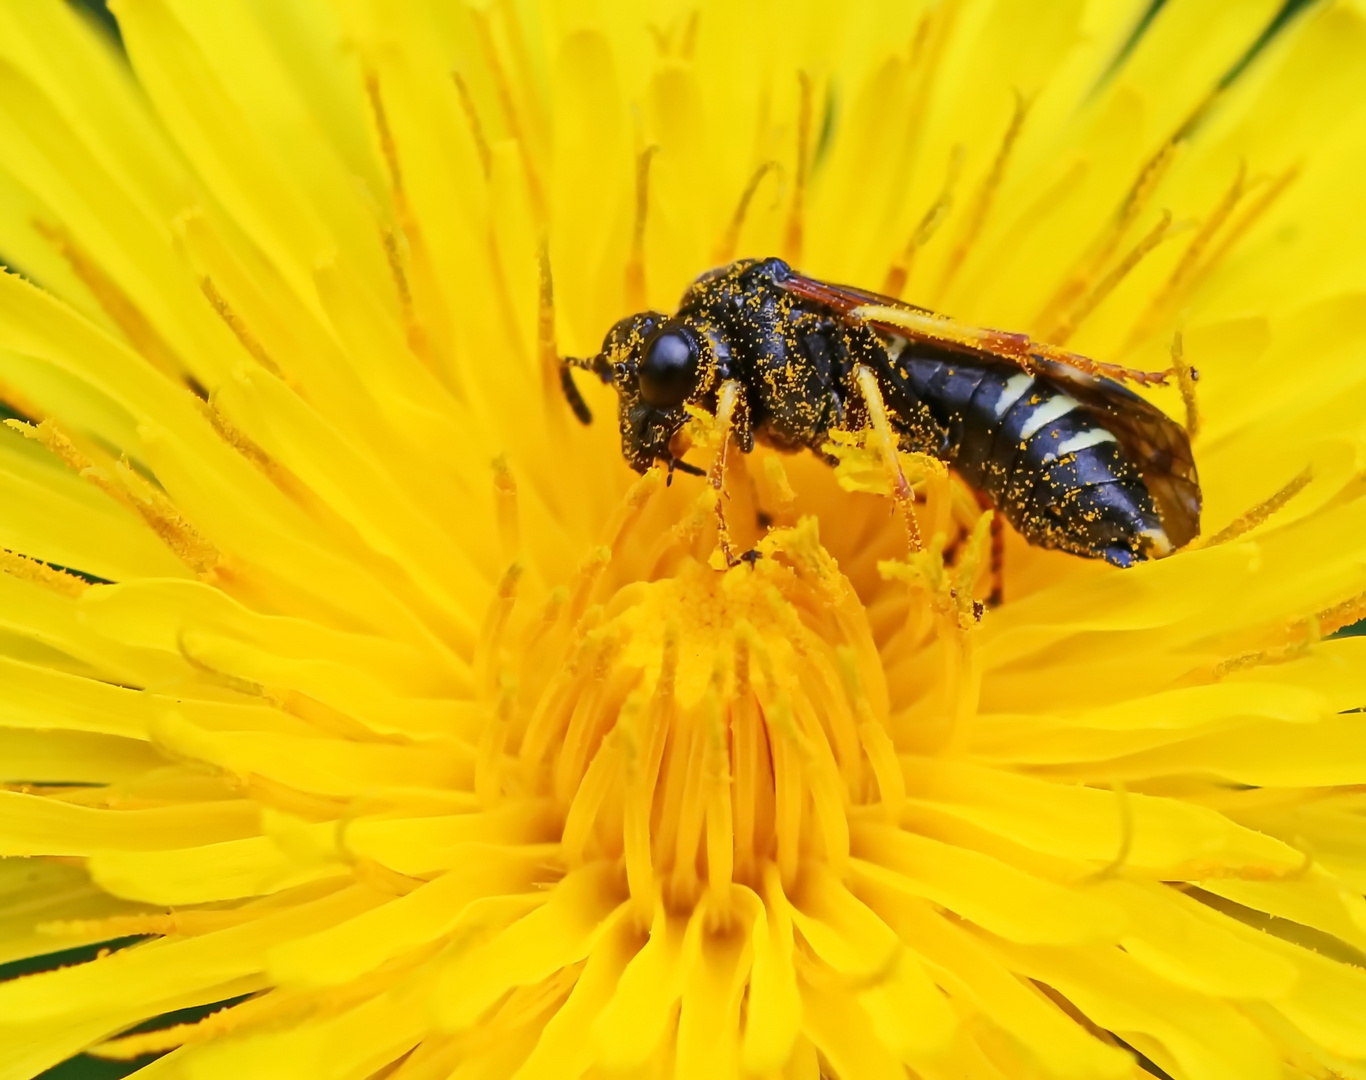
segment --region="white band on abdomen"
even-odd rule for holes
[[[1090,429],[1077,433],[1065,441],[1056,448],[1055,452],[1058,457],[1106,442],[1118,442],[1117,436],[1105,429]]]
[[[1001,393],[995,405],[995,415],[999,420],[1017,402],[1019,401],[1034,383],[1034,378],[1028,374],[1020,373],[1009,378],[1002,387]]]
[[[1047,424],[1069,413],[1079,406],[1079,402],[1065,394],[1056,394],[1055,396],[1037,406],[1021,430],[1020,435],[1022,440],[1030,437]]]

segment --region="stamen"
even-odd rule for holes
[[[801,823],[804,795],[801,779],[801,766],[790,698],[785,691],[780,691],[777,697],[765,708],[765,718],[768,722],[770,751],[774,775],[774,831],[778,870],[785,887],[789,889],[796,885],[801,859]]]
[[[380,89],[377,73],[372,69],[366,69],[364,76],[364,83],[382,154],[386,165],[395,204],[407,204],[402,171],[396,145],[387,116]]]
[[[860,745],[870,764],[878,787],[882,818],[889,822],[899,822],[906,797],[905,778],[898,759],[895,745],[886,729],[875,718],[872,707],[864,691],[854,650],[848,646],[840,646],[837,651],[840,672],[847,697],[853,703]]]
[[[766,747],[751,685],[751,642],[754,632],[749,623],[737,627],[734,642],[734,696],[731,707],[731,746],[735,796],[732,810],[735,857],[733,871],[744,880],[753,880],[756,867],[756,838],[761,770],[768,765],[763,752]]]
[[[385,225],[381,229],[381,238],[391,278],[394,283],[408,346],[415,356],[431,371],[441,377],[446,374],[440,370],[426,331],[417,312],[409,271],[416,253],[422,250],[420,226],[407,197],[397,146],[387,116],[378,75],[372,68],[365,71],[365,85],[378,138],[388,173],[396,226]]]
[[[524,88],[534,86],[536,81],[536,75],[541,69],[540,63],[533,60],[527,46],[526,38],[516,4],[503,0],[488,9],[496,9],[502,17],[502,26],[514,67],[514,84]],[[546,119],[541,101],[533,92],[524,101],[530,120],[533,136],[543,135],[546,129]]]
[[[260,446],[234,426],[223,414],[214,401],[204,401],[195,399],[202,414],[221,438],[254,465],[273,478],[280,472],[279,468]]]
[[[111,462],[107,468],[99,467],[81,452],[70,439],[48,420],[34,426],[17,420],[5,420],[7,425],[44,446],[75,473],[94,483],[96,487],[139,514],[168,547],[192,569],[202,575],[208,575],[220,564],[220,556],[216,549],[187,522],[163,492],[146,481],[124,462]]]
[[[1234,182],[1211,213],[1201,225],[1166,282],[1153,297],[1144,313],[1137,321],[1122,351],[1127,351],[1145,339],[1155,326],[1164,319],[1177,299],[1182,295],[1208,245],[1230,216],[1247,190],[1245,161],[1240,163]]]
[[[208,576],[220,565],[221,556],[211,543],[197,532],[162,491],[142,478],[125,461],[115,464],[115,472],[139,513],[175,555],[199,575]]]
[[[706,701],[702,779],[703,799],[706,815],[706,845],[708,889],[715,904],[722,909],[729,906],[734,870],[734,825],[731,795],[730,754],[727,726],[723,718],[719,695],[713,688]]]
[[[407,258],[401,232],[391,227],[382,229],[382,240],[387,262],[399,301],[401,315],[409,348],[425,364],[435,372],[436,367],[426,333],[417,316],[407,268]]]
[[[1269,498],[1237,518],[1224,528],[1206,540],[1197,539],[1187,546],[1193,548],[1213,547],[1236,540],[1262,524],[1304,489],[1313,479],[1312,465],[1307,467]]]
[[[492,154],[487,137],[464,76],[458,71],[453,71],[452,76],[475,147],[486,180],[492,176]]]
[[[916,79],[907,109],[906,134],[907,143],[913,153],[926,126],[925,119],[945,54],[962,7],[960,0],[947,0],[931,7],[920,17],[909,48],[909,66]]]
[[[589,628],[568,651],[568,658],[547,687],[526,725],[517,754],[528,782],[537,782],[547,756],[553,756],[553,748],[563,744],[562,734],[572,718],[580,698],[592,689],[589,682],[592,669],[604,647],[611,646],[610,638]]]
[[[1234,246],[1252,227],[1259,219],[1263,217],[1300,175],[1301,167],[1296,164],[1276,178],[1230,227],[1223,238],[1202,264],[1192,271],[1188,280],[1188,292],[1202,282],[1215,267],[1220,264]]]
[[[0,571],[10,576],[48,589],[73,599],[78,598],[89,589],[91,583],[79,576],[36,559],[8,550],[0,549]]]
[[[654,874],[652,810],[667,740],[676,718],[675,686],[679,655],[679,631],[675,622],[665,626],[660,672],[648,707],[639,711],[643,726],[633,744],[643,750],[628,761],[628,785],[623,810],[623,843],[629,891],[646,912],[653,906],[656,890]]]
[[[210,681],[242,695],[274,701],[278,700],[278,695],[271,692],[262,684],[236,675],[214,666],[196,654],[187,643],[184,632],[177,632],[176,644],[178,653],[187,664]],[[263,778],[251,777],[224,769],[225,778],[245,788],[254,788],[258,780],[269,788],[272,782]],[[172,746],[162,746],[166,750],[174,750]],[[164,737],[156,740],[164,743]],[[275,784],[274,788],[279,789],[281,785]],[[293,794],[286,789],[287,794]]]
[[[1319,612],[1313,617],[1320,634],[1326,637],[1346,627],[1366,619],[1366,591]]]
[[[473,666],[479,683],[489,690],[493,689],[503,637],[517,599],[519,587],[526,568],[519,562],[513,562],[508,566],[498,584],[494,598],[486,615],[476,647]]]
[[[633,527],[637,524],[644,510],[653,496],[666,486],[664,471],[655,465],[634,482],[621,501],[603,533],[613,560],[627,556]]]
[[[911,235],[901,253],[889,269],[884,282],[883,293],[901,299],[907,284],[916,255],[937,232],[951,210],[953,203],[953,192],[959,177],[964,158],[964,147],[958,143],[951,152],[945,183],[939,195],[926,212]]]
[[[31,226],[55,247],[133,348],[158,370],[179,382],[185,376],[187,369],[175,352],[129,295],[72,239],[65,229],[38,219],[32,219]]]
[[[495,508],[500,545],[505,559],[512,560],[521,552],[520,519],[516,480],[505,454],[500,454],[493,461]]]
[[[994,511],[989,510],[980,515],[964,545],[962,555],[953,570],[949,597],[953,600],[959,630],[966,631],[973,629],[980,620],[982,613],[979,605],[973,599],[973,591],[984,564],[988,562],[992,554],[992,539],[996,523],[1001,517]]]
[[[1132,224],[1147,207],[1152,197],[1174,160],[1178,149],[1184,144],[1179,131],[1165,142],[1140,170],[1116,213],[1035,319],[1033,326],[1053,326],[1060,321],[1062,313],[1070,309],[1090,288],[1093,281],[1102,271]]]
[[[239,925],[258,917],[260,913],[249,909],[226,909],[222,910],[190,910],[120,915],[94,919],[57,920],[38,924],[37,933],[53,937],[93,937],[104,940],[130,936],[196,936]]]
[[[804,248],[804,221],[806,192],[808,179],[812,118],[812,102],[813,88],[811,76],[804,70],[798,72],[799,86],[799,109],[797,133],[797,156],[793,197],[785,233],[784,254],[786,261],[795,266],[800,264]]]
[[[686,61],[691,61],[695,52],[700,24],[701,13],[700,9],[694,8],[690,13],[684,28],[680,49],[680,57]]]
[[[603,738],[593,758],[580,778],[574,781],[573,795],[566,813],[558,851],[569,867],[573,868],[583,863],[603,806],[619,782],[623,763],[617,728]]]
[[[678,907],[691,907],[697,900],[697,849],[704,822],[704,809],[699,798],[701,772],[696,710],[676,713],[666,749],[657,795],[660,801],[653,851],[659,866],[669,868],[663,882],[666,905]]]
[[[1259,667],[1289,662],[1304,656],[1324,637],[1317,615],[1301,623],[1306,632],[1302,638],[1289,644],[1252,651],[1218,662],[1211,670],[1211,679],[1220,680],[1234,673]],[[1366,614],[1366,604],[1363,604],[1363,614]],[[1358,619],[1352,618],[1345,626]]]
[[[513,94],[511,84],[499,57],[488,14],[484,9],[472,8],[470,12],[485,58],[490,70],[509,133],[516,144],[522,161],[535,220],[542,225],[547,221],[546,201],[543,186]]]
[[[479,806],[485,808],[496,805],[504,793],[502,781],[507,748],[516,711],[516,684],[508,677],[498,688],[495,707],[480,740],[475,758],[474,781],[475,796]]]
[[[605,733],[602,729],[611,723],[609,678],[630,637],[609,624],[586,635],[579,666],[583,680],[556,754],[554,773],[554,792],[559,805],[570,807],[581,788],[591,753]],[[633,681],[640,677],[637,671],[630,676]]]
[[[635,181],[635,203],[631,246],[625,270],[626,303],[629,310],[638,311],[646,308],[646,293],[644,244],[649,202],[649,180],[652,161],[659,148],[656,144],[645,148],[637,158]]]
[[[1058,346],[1064,345],[1085,320],[1142,260],[1168,237],[1172,219],[1170,211],[1164,210],[1150,232],[1141,239],[1119,263],[1086,293],[1070,312],[1064,315],[1049,333],[1045,335],[1047,340]]]
[[[781,166],[775,161],[769,160],[760,165],[752,175],[743,191],[727,229],[716,247],[713,262],[718,266],[727,264],[734,260],[739,238],[752,201],[763,179],[771,173],[776,175],[780,174]]]
[[[211,278],[206,276],[200,279],[201,291],[215,311],[229,328],[248,354],[272,374],[284,381],[288,382],[283,371],[219,291]]]
[[[691,60],[695,49],[697,35],[700,23],[700,11],[694,8],[683,25],[681,34],[676,33],[677,22],[673,27],[666,29],[653,23],[647,24],[647,28],[661,57],[669,57],[675,53],[675,36],[679,38],[677,53],[682,60]]]
[[[542,380],[543,400],[552,423],[563,429],[563,414],[553,405],[563,392],[564,364],[559,355],[556,338],[554,288],[547,241],[543,237],[538,250],[538,263],[539,277],[537,338]]]
[[[955,245],[948,256],[938,287],[937,296],[942,297],[947,294],[984,227],[1003,181],[1029,109],[1029,103],[1017,90],[1013,114],[991,166],[978,189],[966,222]]]
[[[116,1038],[90,1048],[87,1052],[96,1057],[107,1060],[126,1061],[149,1054],[175,1049],[190,1043],[221,1036],[240,1028],[246,1023],[280,1012],[279,1005],[282,999],[277,991],[217,1010],[196,1021],[177,1024],[156,1030]]]
[[[73,472],[89,479],[104,491],[126,505],[127,501],[114,485],[108,483],[107,479],[91,460],[83,455],[69,438],[49,420],[44,420],[35,425],[20,420],[6,419],[5,425],[45,447]]]
[[[1195,384],[1199,374],[1184,358],[1183,334],[1179,331],[1174,335],[1171,347],[1172,365],[1177,374],[1179,388],[1185,408],[1185,425],[1188,438],[1193,442],[1197,436],[1200,428],[1200,419]]]

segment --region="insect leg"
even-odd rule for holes
[[[594,372],[606,383],[611,383],[611,368],[602,354],[586,359],[567,358],[560,356],[555,333],[555,312],[553,280],[547,246],[543,242],[538,252],[539,274],[538,310],[538,350],[541,359],[543,375],[548,381],[556,378],[571,410],[581,424],[591,424],[592,414],[573,379],[570,369],[575,367]]]
[[[1109,362],[1100,361],[1033,340],[1030,344],[1030,357],[1056,362],[1087,375],[1104,378],[1120,383],[1132,383],[1146,387],[1167,385],[1169,378],[1178,374],[1178,369],[1173,367],[1157,371],[1147,371]],[[1027,360],[1022,366],[1028,368]]]
[[[582,425],[592,424],[592,413],[573,380],[570,363],[562,362],[560,368],[560,382],[562,390],[571,410]]]
[[[877,448],[891,482],[893,499],[901,511],[906,530],[909,550],[913,553],[921,551],[922,544],[918,525],[914,513],[914,492],[902,469],[898,455],[899,441],[891,425],[876,374],[867,364],[859,363],[854,367],[854,380],[866,406],[870,425],[877,443]]]
[[[573,379],[572,369],[589,371],[598,376],[600,380],[609,385],[611,384],[611,371],[604,356],[600,354],[589,358],[558,357],[560,385],[566,399],[574,415],[582,424],[587,425],[592,422],[592,413]]]
[[[742,384],[736,380],[725,380],[718,391],[716,420],[720,439],[719,446],[708,473],[709,482],[715,493],[715,505],[718,545],[727,568],[732,568],[746,557],[735,555],[724,509],[725,496],[724,487],[726,456],[733,432],[740,439],[748,429],[747,411]]]
[[[981,492],[973,489],[978,503],[983,512],[992,512],[993,516],[990,525],[990,553],[989,570],[990,590],[986,603],[989,608],[999,607],[1004,601],[1004,518],[1000,511],[993,508],[990,500]]]

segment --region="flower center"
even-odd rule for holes
[[[530,617],[519,629],[524,670],[503,676],[499,734],[481,754],[488,798],[515,793],[549,799],[563,822],[562,847],[567,870],[588,861],[624,859],[630,893],[643,903],[692,908],[707,891],[723,902],[735,882],[757,888],[774,867],[788,886],[813,859],[838,869],[849,856],[850,818],[862,814],[895,816],[905,790],[888,726],[888,697],[882,665],[863,604],[817,538],[814,520],[774,531],[760,544],[758,557],[722,573],[690,556],[681,559],[667,578],[623,585],[597,606],[567,597],[559,610]]]

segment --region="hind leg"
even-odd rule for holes
[[[982,492],[973,490],[980,509],[993,514],[990,527],[990,551],[989,572],[990,590],[986,602],[987,606],[991,608],[999,607],[1004,601],[1004,519],[1000,512],[993,507],[989,499]]]

